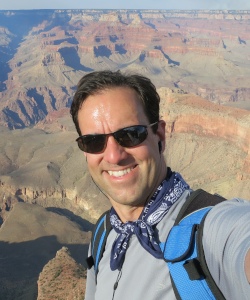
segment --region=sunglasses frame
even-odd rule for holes
[[[106,134],[91,134],[79,136],[76,140],[76,141],[78,144],[79,149],[86,153],[97,154],[101,153],[105,150],[109,136],[113,136],[117,143],[123,147],[128,148],[136,147],[137,146],[141,144],[147,138],[148,134],[147,128],[152,127],[160,122],[158,121],[147,125],[134,125],[122,128],[114,132]],[[133,128],[134,127],[143,127],[145,130],[145,138],[142,139],[144,140],[139,141],[131,146],[126,146],[122,143],[121,142],[117,136],[116,138],[117,133],[121,132],[127,129]],[[104,140],[103,148],[99,151],[87,151],[87,150],[83,145],[83,139],[86,138],[92,137],[94,138],[99,136],[101,137],[105,137],[105,142]]]

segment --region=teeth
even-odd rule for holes
[[[128,168],[128,169],[117,171],[108,171],[108,174],[111,175],[109,176],[120,177],[131,172],[132,168]]]

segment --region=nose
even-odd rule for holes
[[[109,136],[107,142],[106,147],[104,151],[104,160],[111,164],[118,164],[118,163],[126,158],[128,154],[127,153],[124,147],[123,147],[117,142],[113,136]]]

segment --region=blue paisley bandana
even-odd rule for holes
[[[112,246],[110,264],[111,270],[121,269],[123,263],[130,238],[134,234],[137,236],[138,240],[143,248],[156,258],[160,259],[164,258],[162,252],[155,238],[153,225],[157,225],[167,213],[172,205],[178,200],[185,190],[190,188],[188,185],[183,179],[179,173],[171,172],[170,178],[164,180],[157,189],[152,197],[146,205],[139,218],[138,221],[122,223],[122,222],[113,208],[111,208],[110,215],[110,220],[112,227],[118,234],[118,235]]]

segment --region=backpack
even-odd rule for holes
[[[213,195],[200,189],[191,193],[181,209],[171,230],[167,238],[166,242],[160,243],[160,247],[164,255],[164,259],[168,265],[172,284],[175,295],[178,300],[190,299],[191,294],[193,299],[211,300],[226,300],[214,281],[208,269],[205,259],[202,243],[202,236],[204,221],[207,214],[212,207],[226,199],[218,195]],[[97,279],[98,266],[103,254],[107,237],[112,228],[109,217],[109,212],[107,211],[98,220],[92,233],[91,246],[91,255],[86,259],[89,270],[93,265]]]

